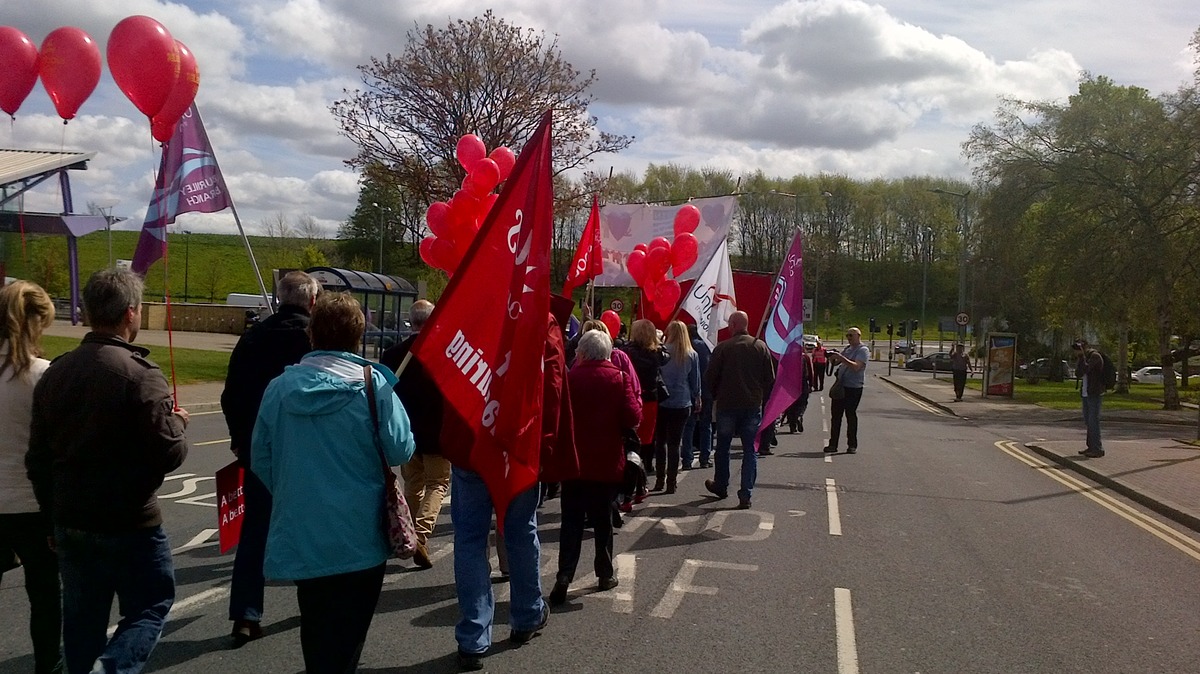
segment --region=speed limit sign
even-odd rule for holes
[[[622,300],[617,298],[610,301],[610,309],[615,312],[620,313],[624,308],[624,304]]]
[[[955,321],[958,326],[966,326],[970,323],[969,315],[965,312],[960,312],[955,316]]]

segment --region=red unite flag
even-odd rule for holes
[[[572,262],[563,288],[562,295],[569,298],[574,288],[587,282],[603,273],[603,257],[601,243],[600,220],[600,211],[598,201],[598,195],[594,195],[593,202],[588,220],[583,232]]]
[[[540,465],[543,387],[542,360],[546,341],[550,300],[549,279],[553,209],[551,150],[551,111],[547,111],[520,155],[509,178],[411,350],[444,395],[443,453],[454,465],[477,472],[488,486],[501,528],[511,499],[537,484]]]

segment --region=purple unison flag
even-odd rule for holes
[[[167,226],[174,223],[177,215],[189,212],[217,212],[233,205],[195,104],[181,117],[174,134],[164,147],[155,189],[146,216],[132,264],[133,271],[143,276],[154,262],[163,256],[166,245]]]
[[[804,309],[802,249],[801,233],[797,230],[777,277],[771,300],[772,309],[765,327],[764,340],[770,350],[779,360],[775,383],[763,412],[759,433],[767,428],[794,402],[802,395],[804,352],[802,342]]]

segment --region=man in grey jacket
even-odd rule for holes
[[[175,595],[172,557],[155,494],[166,474],[180,467],[189,449],[183,432],[189,417],[183,409],[175,407],[162,371],[146,357],[150,351],[133,345],[141,322],[142,279],[128,270],[105,270],[94,273],[83,290],[84,307],[92,329],[77,348],[55,360],[35,387],[30,442],[25,464],[41,509],[52,514],[62,584],[64,654],[68,672],[141,671],[160,636]],[[111,638],[106,633],[113,596],[117,596],[121,617]]]

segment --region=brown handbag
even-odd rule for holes
[[[379,433],[379,424],[371,365],[363,365],[363,371],[372,424],[372,436],[380,461],[384,479],[385,505],[383,523],[392,556],[401,559],[408,559],[413,557],[418,547],[418,539],[411,513],[398,481],[387,460]]]

